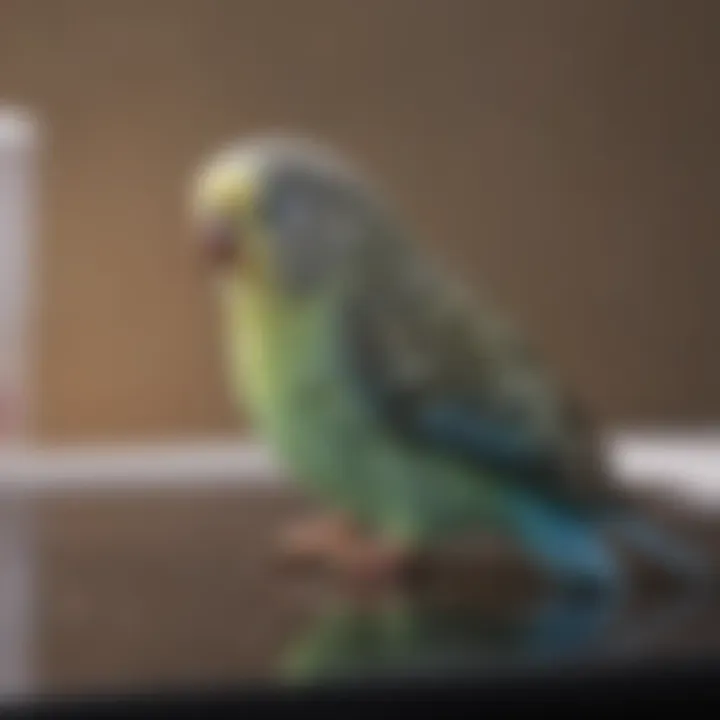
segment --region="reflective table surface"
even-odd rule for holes
[[[363,593],[319,572],[289,568],[277,560],[275,539],[280,528],[303,509],[300,502],[280,487],[201,490],[197,489],[68,493],[25,502],[21,510],[33,532],[24,556],[34,569],[28,592],[33,617],[27,635],[34,693],[118,692],[165,688],[201,688],[218,684],[262,680],[285,682],[328,682],[338,678],[393,677],[418,678],[439,673],[485,673],[512,666],[573,667],[621,658],[689,657],[720,650],[720,611],[712,591],[687,593],[672,587],[647,585],[626,603],[617,604],[598,598],[564,595],[536,587],[485,558],[469,573],[439,559],[423,581]],[[720,558],[716,517],[651,506]]]

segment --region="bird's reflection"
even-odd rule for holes
[[[576,665],[599,659],[631,645],[631,637],[642,638],[640,644],[647,648],[655,635],[669,632],[672,625],[683,621],[697,604],[698,597],[658,601],[656,611],[644,613],[649,622],[625,617],[627,608],[612,598],[572,596],[558,592],[543,593],[517,598],[486,598],[463,588],[451,592],[446,585],[441,593],[395,588],[371,598],[347,591],[334,591],[320,606],[320,611],[287,648],[281,663],[282,678],[292,682],[385,678],[407,678],[469,673],[525,666],[535,667],[569,663]]]
[[[516,662],[543,662],[586,651],[601,640],[611,615],[607,608],[597,603],[581,602],[555,597],[534,610],[472,607],[434,607],[407,596],[395,596],[371,606],[353,603],[349,598],[337,599],[333,607],[329,607],[290,649],[282,664],[286,677],[292,679],[401,675],[428,672],[459,672]]]

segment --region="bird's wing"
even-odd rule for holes
[[[600,467],[595,443],[575,403],[557,387],[523,339],[497,313],[466,294],[419,255],[397,252],[386,251],[364,259],[364,266],[356,265],[354,291],[349,293],[342,324],[353,379],[381,421],[401,440],[429,452],[449,453],[475,469],[551,497],[591,507],[613,497],[614,491]]]

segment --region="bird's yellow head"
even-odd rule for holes
[[[218,272],[239,274],[274,282],[285,292],[308,292],[323,286],[323,280],[332,278],[339,266],[346,265],[350,252],[369,235],[375,213],[375,201],[364,181],[333,152],[311,141],[287,137],[267,136],[241,142],[220,153],[201,168],[194,187],[194,214],[198,229],[201,249]]]

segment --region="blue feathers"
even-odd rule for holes
[[[418,429],[436,445],[459,453],[492,470],[509,475],[543,473],[548,470],[547,458],[522,429],[501,423],[495,418],[474,408],[457,404],[445,403],[423,408],[416,420]]]
[[[420,424],[428,433],[435,436],[443,442],[472,450],[480,456],[487,458],[495,458],[511,461],[528,453],[526,439],[518,433],[500,427],[497,422],[471,409],[457,405],[443,404],[424,409],[420,418]]]
[[[615,595],[624,589],[623,577],[618,563],[601,530],[596,523],[563,511],[553,504],[539,500],[527,494],[516,494],[512,504],[512,516],[517,534],[526,551],[558,585],[580,587]]]

